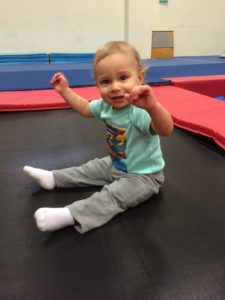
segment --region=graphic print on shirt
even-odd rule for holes
[[[110,124],[106,122],[106,126],[107,132],[106,140],[108,145],[108,151],[112,159],[114,167],[125,172],[127,172],[127,168],[125,164],[120,160],[122,159],[126,159],[126,153],[125,153],[127,142],[127,132],[125,128],[120,128]]]

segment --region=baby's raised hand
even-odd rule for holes
[[[68,81],[67,80],[64,74],[60,72],[55,74],[54,75],[51,80],[50,83],[55,90],[59,93],[61,93],[66,89],[69,87]]]
[[[142,85],[140,86],[136,86],[129,94],[125,94],[125,98],[132,104],[138,107],[145,109],[149,111],[156,105],[157,105],[157,100],[155,96],[153,91],[150,86],[146,85]]]

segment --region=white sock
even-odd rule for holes
[[[68,208],[67,207],[59,208],[48,208],[44,207],[46,208],[40,208],[35,212],[34,216],[36,220],[37,227],[42,231],[52,231],[60,229],[70,225],[73,225],[75,222]]]
[[[47,190],[51,190],[55,188],[55,182],[53,174],[53,173],[54,172],[41,169],[35,168],[29,166],[25,166],[23,169],[24,172],[34,180],[43,188]]]

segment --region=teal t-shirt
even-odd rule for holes
[[[116,110],[101,99],[90,102],[90,109],[93,115],[98,119],[102,119],[106,125],[106,139],[108,147],[108,151],[112,159],[112,163],[114,167],[124,172],[130,173],[147,174],[157,173],[163,169],[165,164],[162,155],[159,136],[150,130],[151,118],[147,111],[132,105],[129,105],[123,109],[119,110]]]

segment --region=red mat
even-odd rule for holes
[[[213,97],[225,95],[225,75],[213,75],[211,76],[202,76],[186,77],[170,78],[168,79],[172,81],[172,84],[178,87],[199,93],[205,95]]]
[[[0,92],[0,111],[23,111],[42,110],[61,109],[66,108],[70,108],[61,97],[53,90],[32,90],[30,91],[14,91]],[[79,95],[91,100],[99,98],[99,93],[96,87],[83,87],[79,88],[73,88]]]
[[[210,137],[221,147],[225,150],[225,102],[217,100],[211,97],[204,95],[175,86],[162,86],[153,88],[159,100],[168,110],[172,115],[175,125],[190,131],[195,132]],[[35,90],[34,91],[0,92],[0,111],[21,111],[44,110],[69,108],[68,106],[54,90]],[[73,89],[82,96],[90,100],[99,98],[99,93],[96,87],[82,87]],[[196,80],[200,80],[201,87],[205,78],[195,78],[195,81],[192,76],[189,81],[187,78],[171,79],[180,86],[189,85],[189,88],[195,86],[195,90],[198,85]],[[225,75],[224,78],[219,78],[220,85],[225,86]],[[218,79],[214,78],[216,84],[218,89]],[[219,89],[217,95],[217,97],[221,95]],[[206,84],[207,88],[211,83],[211,81]],[[214,90],[211,86],[210,91]],[[194,82],[194,85],[193,85],[189,82]]]
[[[211,138],[221,147],[225,150],[225,102],[214,99],[214,98],[199,94],[176,87],[172,86],[166,86],[164,87],[155,87],[155,92],[159,100],[170,113],[172,115],[175,125],[182,128],[193,132],[198,133]]]

